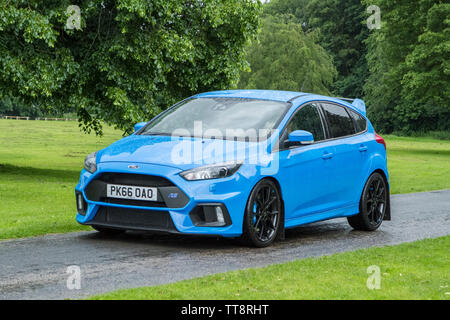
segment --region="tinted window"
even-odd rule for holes
[[[326,116],[330,133],[333,138],[351,135],[356,133],[353,122],[349,115],[345,109],[345,108],[337,105],[331,104],[322,104]]]
[[[308,131],[312,133],[315,141],[320,141],[325,139],[324,132],[319,113],[317,107],[314,105],[306,105],[299,110],[293,117],[288,125],[287,130],[287,135],[293,131],[298,130],[303,130]]]
[[[357,113],[351,110],[349,110],[349,112],[354,121],[356,126],[356,130],[358,133],[361,132],[365,131],[367,126],[367,122],[365,118]]]

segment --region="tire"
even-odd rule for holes
[[[126,230],[119,229],[115,229],[103,227],[97,226],[93,226],[91,227],[97,231],[102,234],[111,236],[118,235],[122,234],[126,232]]]
[[[382,223],[387,210],[389,193],[386,181],[380,173],[375,172],[368,179],[364,188],[360,199],[359,212],[357,215],[347,218],[350,226],[356,230],[367,231],[374,231],[378,229]]]
[[[277,186],[273,181],[265,179],[259,182],[253,189],[248,199],[245,211],[243,227],[243,235],[241,238],[245,244],[261,248],[269,246],[274,242],[279,232],[282,225],[281,221],[282,213],[282,201],[280,192]]]

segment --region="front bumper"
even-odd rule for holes
[[[77,199],[77,203],[83,200],[85,208],[77,213],[77,221],[82,224],[134,230],[142,230],[199,235],[215,235],[227,237],[236,237],[242,235],[242,226],[246,203],[253,185],[251,175],[245,175],[246,170],[240,170],[232,176],[224,179],[196,181],[187,181],[179,176],[180,169],[167,166],[139,163],[139,168],[131,170],[128,166],[137,163],[112,162],[98,164],[97,171],[93,174],[83,170],[75,190],[76,194],[83,199]],[[132,179],[123,184],[134,185],[133,180],[143,181],[148,179],[147,185],[157,184],[159,202],[133,201],[112,201],[103,197],[104,187],[108,181],[109,176],[124,175],[128,177],[135,175],[138,179]],[[192,213],[196,211],[199,206],[220,206],[223,210],[226,222],[224,226],[199,225]],[[154,180],[155,176],[158,181]]]

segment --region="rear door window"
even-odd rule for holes
[[[336,138],[341,137],[352,135],[356,133],[355,127],[353,121],[344,107],[339,106],[334,104],[326,104],[325,102],[322,106],[327,122],[329,131],[332,138]]]

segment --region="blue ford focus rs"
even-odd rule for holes
[[[387,167],[385,142],[375,131],[367,117],[364,101],[358,99],[350,100],[296,92],[253,90],[232,90],[204,93],[191,97],[176,104],[147,123],[135,124],[135,133],[87,156],[76,190],[77,221],[101,232],[113,234],[133,230],[230,237],[239,237],[251,245],[263,248],[284,235],[285,229],[332,218],[345,217],[353,229],[371,231],[376,230],[384,220],[390,220],[389,181]]]

